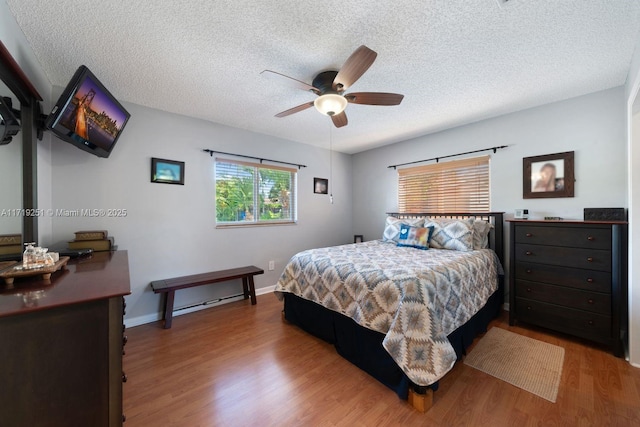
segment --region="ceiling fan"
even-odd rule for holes
[[[348,121],[344,111],[348,103],[358,104],[391,106],[400,104],[404,95],[392,93],[374,92],[356,92],[345,94],[344,92],[364,74],[376,59],[377,53],[363,45],[353,52],[339,71],[325,71],[318,74],[313,80],[311,85],[304,82],[274,71],[265,70],[260,73],[264,76],[284,81],[297,88],[313,92],[318,96],[315,100],[292,108],[276,114],[275,117],[284,117],[307,109],[313,106],[320,112],[331,117],[334,125],[338,128],[347,125]]]

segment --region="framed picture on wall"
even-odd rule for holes
[[[547,198],[574,197],[574,151],[568,152],[523,158],[523,198],[527,199],[538,198]]]
[[[151,182],[160,183],[185,185],[184,184],[185,163],[180,161],[166,160],[168,159],[151,158]]]
[[[328,179],[318,178],[314,178],[314,193],[319,194],[328,194]]]

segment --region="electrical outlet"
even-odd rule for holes
[[[274,270],[275,266],[275,264],[273,260],[270,260],[268,264],[268,270],[270,271]]]

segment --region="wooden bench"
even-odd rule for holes
[[[152,281],[151,284],[154,293],[165,293],[163,318],[165,330],[171,328],[173,313],[175,291],[181,289],[198,286],[228,281],[236,279],[242,279],[243,287],[244,299],[251,299],[251,304],[255,306],[256,302],[255,287],[253,277],[255,275],[263,274],[264,270],[254,266],[242,267],[191,275],[162,280]]]

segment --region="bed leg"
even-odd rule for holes
[[[417,392],[412,389],[409,389],[408,399],[408,403],[415,409],[422,413],[426,412],[432,407],[433,401],[433,390],[431,389],[426,390],[426,393],[422,394]]]

